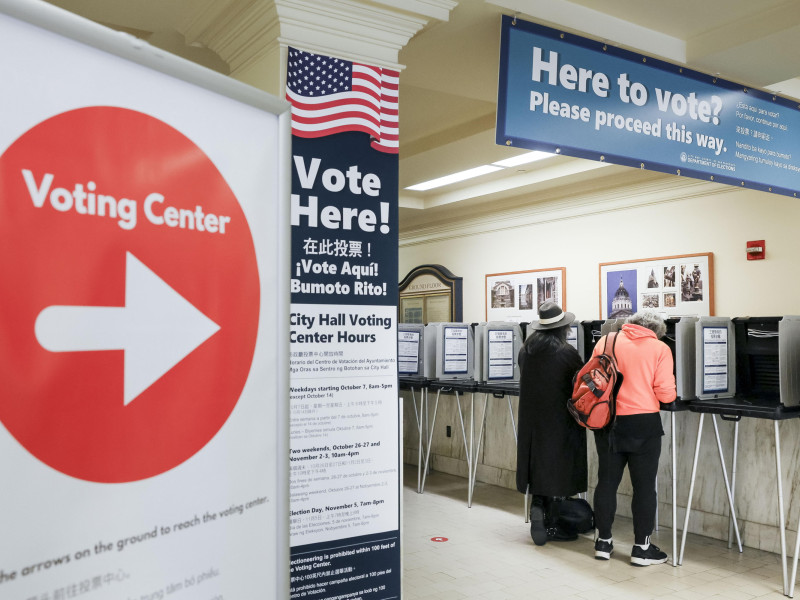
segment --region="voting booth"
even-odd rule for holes
[[[475,346],[474,333],[471,325],[467,323],[438,323],[430,325],[435,343],[435,377],[439,380],[474,380],[474,358]]]
[[[695,394],[698,399],[732,398],[736,393],[736,344],[733,321],[727,317],[709,317],[705,316],[699,318],[695,326],[696,368]]]
[[[588,360],[597,342],[603,334],[601,330],[604,320],[589,320],[580,322],[580,328],[582,331],[582,344],[579,344],[578,351],[584,361]]]
[[[577,319],[569,326],[567,337],[567,342],[580,353],[584,345],[584,331],[580,321]]]
[[[770,317],[743,317],[732,319],[735,338],[736,384],[740,396],[750,399],[756,399],[761,402],[782,404],[787,407],[800,406],[800,376],[797,371],[798,361],[800,357],[800,316],[772,316]]]
[[[512,322],[493,321],[485,323],[480,323],[475,326],[475,379],[480,382],[493,383],[503,383],[519,381],[520,371],[517,360],[523,341],[522,329],[519,323]]]
[[[421,324],[400,324],[398,326],[398,373],[400,377],[432,377],[435,369],[435,344],[432,348],[430,343],[426,344],[429,340],[436,341],[431,335],[426,336],[426,326]]]
[[[698,318],[694,316],[669,317],[665,321],[667,329],[666,333],[662,340],[670,349],[673,356],[677,398],[684,401],[688,401],[696,398],[695,382],[696,378],[695,328]]]

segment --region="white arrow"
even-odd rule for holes
[[[66,306],[52,305],[41,311],[35,323],[35,335],[40,345],[51,352],[124,350],[124,402],[126,406],[218,330],[219,326],[194,307],[128,251],[126,258],[125,307]]]

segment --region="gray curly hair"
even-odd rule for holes
[[[642,311],[634,314],[627,319],[627,323],[638,325],[650,329],[656,334],[657,338],[661,339],[666,333],[666,325],[662,317],[657,313],[650,311]]]

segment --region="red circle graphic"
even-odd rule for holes
[[[252,237],[244,213],[227,182],[206,154],[181,132],[153,117],[133,110],[111,107],[89,107],[66,112],[45,120],[19,137],[0,158],[0,421],[23,447],[45,464],[71,477],[98,482],[127,482],[148,478],[172,469],[195,454],[216,435],[234,409],[250,371],[259,317],[259,279]],[[122,394],[126,364],[124,348],[45,350],[35,332],[37,318],[47,307],[126,307],[126,257],[131,255],[219,328],[126,404]]]

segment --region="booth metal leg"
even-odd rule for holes
[[[471,394],[470,423],[470,432],[469,439],[467,436],[462,407],[459,394],[456,390],[455,394],[458,405],[459,415],[467,462],[468,476],[468,507],[471,507],[472,497],[472,487],[471,483],[472,475],[472,453],[474,434],[474,394]]]
[[[506,395],[512,427],[514,434],[515,442],[515,446],[518,442],[518,433],[513,411],[513,406],[512,402],[511,395]],[[526,491],[524,495],[523,508],[524,513],[525,523],[529,523],[528,502],[528,492],[526,487]]]
[[[712,420],[715,432],[716,439],[720,461],[727,493],[731,515],[736,536],[738,548],[740,553],[743,551],[742,548],[740,534],[735,513],[735,509],[727,472],[727,469],[725,465],[723,452],[720,439],[716,416],[712,414]]]
[[[782,571],[783,579],[783,587],[784,595],[788,594],[787,567],[785,522],[783,492],[782,483],[782,474],[780,454],[780,444],[779,423],[775,419],[774,424],[775,445],[777,480],[778,503],[779,513],[779,522],[781,545]]]
[[[485,428],[487,407],[488,405],[488,393],[484,393],[484,397],[483,412],[480,421],[479,431],[477,443],[473,450],[472,465],[473,468],[470,480],[469,505],[471,508],[472,498],[477,476],[477,471],[479,460],[480,449]],[[474,410],[474,393],[473,395],[473,412]]]
[[[423,416],[424,400],[420,396],[420,405],[418,411],[416,397],[413,386],[411,389],[412,399],[418,431],[419,438],[418,451],[418,478],[417,493],[421,493],[421,480],[423,465],[423,447],[424,443],[423,420]]]
[[[675,412],[670,412],[671,424],[671,443],[672,481],[672,561],[673,567],[677,566],[676,558],[677,544],[677,482],[676,467],[677,463],[676,458],[676,436],[675,425],[676,419]]]
[[[423,394],[424,408],[423,412],[424,416],[424,429],[425,439],[428,440],[426,447],[427,452],[430,453],[430,449],[432,438],[433,427],[431,423],[429,412],[430,403],[429,402],[429,394],[427,388],[422,389]],[[430,472],[430,465],[427,465],[426,470],[426,474]],[[434,422],[435,420],[435,410],[434,412]],[[438,408],[438,401],[437,406]]]
[[[507,399],[509,410],[511,421],[513,432],[514,432],[515,444],[518,442],[518,436],[517,429],[514,417],[511,396],[507,394]]]
[[[794,548],[792,569],[789,581],[788,591],[788,595],[791,599],[793,597],[797,574],[798,562],[798,558],[800,558],[800,518],[796,529],[798,533],[797,534]]]
[[[472,481],[472,469],[475,460],[473,452],[474,446],[474,426],[475,422],[474,407],[474,393],[470,393],[470,428],[469,449],[470,459],[468,463],[468,501],[467,505],[471,508],[472,502],[472,494],[473,490]]]
[[[736,479],[738,448],[738,444],[739,422],[737,421],[734,425],[733,457],[732,463],[731,484],[731,494],[735,499]],[[733,520],[729,517],[729,523],[728,548],[732,548],[733,534]]]
[[[472,454],[467,446],[467,430],[464,426],[464,413],[461,407],[461,398],[456,391],[456,402],[458,402],[458,419],[461,423],[461,436],[464,441],[464,451],[467,455],[467,481],[469,482],[470,475],[472,474]],[[469,496],[469,483],[467,483],[467,506],[469,506],[471,502],[471,498]]]
[[[689,493],[686,506],[686,510],[681,543],[680,555],[677,564],[681,566],[683,558],[690,514],[698,461],[704,417],[704,413],[700,413],[699,423],[698,427],[696,445],[691,475]]]
[[[656,497],[656,507],[655,514],[654,531],[658,532],[659,528],[659,514],[658,491],[658,477],[657,474],[655,479]]]
[[[797,574],[798,558],[798,553],[800,553],[800,521],[798,521],[798,534],[796,538],[795,549],[794,547],[793,563],[792,570],[789,582],[788,597],[793,598],[794,591],[796,578]]]
[[[429,430],[428,441],[426,451],[426,456],[422,475],[422,479],[419,494],[424,492],[425,479],[427,475],[429,466],[429,462],[431,450],[433,433],[435,428],[435,423],[441,390],[437,390],[437,394],[433,414],[433,419]],[[427,415],[427,399],[426,401],[425,422],[427,423],[428,420]]]

